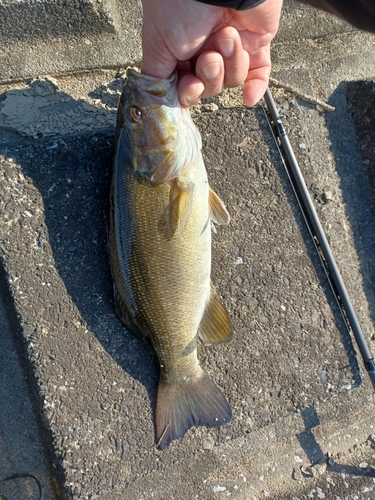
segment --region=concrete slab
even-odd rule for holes
[[[357,30],[349,24],[336,17],[319,10],[292,0],[285,0],[283,4],[283,13],[281,19],[279,30],[274,41],[276,44],[281,43],[288,43],[299,40],[316,40],[331,35],[336,35],[346,33],[352,33]]]
[[[375,56],[375,36],[362,32],[330,34],[323,38],[289,41],[285,43],[274,43],[272,57],[273,64],[272,77],[298,87],[307,93],[327,100],[341,82],[372,78]]]
[[[90,0],[48,1],[39,0],[35,1],[24,0],[0,2],[0,24],[2,28],[0,34],[0,81],[13,81],[42,75],[100,68],[118,68],[141,59],[141,1]]]
[[[53,2],[22,0],[18,1],[9,0],[0,4],[0,22],[2,27],[0,35],[1,43],[9,44],[20,41],[30,41],[40,39],[54,39],[60,37],[76,37],[89,35],[94,36],[103,32],[115,33],[117,17],[116,10],[116,3],[109,0],[102,0],[98,2],[87,0],[70,0],[63,2],[58,0]]]
[[[374,407],[372,403],[360,411],[340,416],[339,406],[335,406],[336,420],[332,420],[332,414],[325,422],[323,414],[316,420],[317,426],[298,415],[286,419],[281,423],[272,425],[253,433],[246,441],[240,440],[206,451],[199,456],[142,479],[119,491],[104,495],[103,500],[117,500],[121,498],[135,498],[142,500],[149,498],[166,499],[198,498],[213,500],[228,497],[244,500],[270,498],[307,500],[311,498],[355,498],[355,493],[362,493],[361,499],[372,499],[375,489],[375,470],[369,463],[373,464],[374,447],[373,442],[373,415]],[[351,466],[353,452],[343,453],[342,448],[352,450],[359,441],[367,442],[370,449],[366,459],[362,458]],[[348,397],[354,403],[352,392]],[[325,456],[323,450],[328,450],[329,456]],[[354,489],[352,476],[356,476]],[[339,457],[335,462],[332,456]]]

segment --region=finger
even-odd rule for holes
[[[216,50],[223,56],[225,70],[224,79],[224,85],[229,88],[237,87],[244,82],[248,73],[249,65],[249,56],[248,51],[244,50],[239,32],[235,28],[228,26],[221,28],[213,34],[213,40]]]
[[[165,54],[158,53],[148,50],[148,48],[144,46],[143,51],[143,55],[141,65],[141,73],[151,76],[159,78],[169,78],[176,66],[177,60],[173,56],[169,56]]]
[[[202,81],[195,76],[194,69],[194,61],[189,60],[187,61],[179,61],[177,65],[178,77],[178,90],[179,100],[182,105],[187,107],[197,103],[204,91],[204,85]]]
[[[196,61],[195,70],[196,77],[203,82],[204,90],[201,97],[211,97],[221,92],[224,84],[224,75],[225,71],[223,58],[220,53],[213,51],[206,51],[199,55]]]
[[[243,100],[246,106],[250,107],[255,106],[264,95],[267,89],[268,85],[266,81],[261,78],[255,78],[246,82],[243,91]]]
[[[178,92],[179,100],[182,105],[187,107],[197,103],[201,97],[205,90],[204,83],[191,72],[186,72],[179,73]]]
[[[254,106],[263,96],[267,88],[271,69],[270,51],[270,47],[268,46],[254,53],[250,57],[250,69],[244,85],[243,94],[243,100],[247,106]]]
[[[230,26],[225,26],[210,35],[195,56],[197,58],[202,54],[206,52],[218,52],[222,56],[224,63],[224,85],[229,88],[235,87],[241,85],[245,80],[249,66],[249,57],[248,52],[244,50],[239,32],[234,28]]]
[[[162,61],[158,64],[155,60],[155,58],[151,58],[143,57],[141,65],[141,72],[142,74],[158,78],[169,78],[173,71],[175,67],[175,63],[166,61]]]
[[[245,30],[240,30],[239,33],[240,38],[243,49],[247,51],[251,55],[255,53],[264,48],[269,47],[274,35],[270,33],[261,33],[253,32]]]

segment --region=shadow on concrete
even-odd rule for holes
[[[368,477],[375,478],[375,469],[370,467],[364,467],[364,468],[347,465],[335,463],[331,465],[328,462],[327,469],[330,472],[338,473],[344,475],[351,475],[361,477]]]
[[[326,461],[327,467],[327,471],[344,475],[351,475],[359,477],[368,477],[375,478],[375,469],[364,464],[364,467],[359,467],[337,463],[331,458],[327,460],[324,453],[316,439],[312,431],[312,429],[320,425],[320,420],[314,407],[311,407],[301,411],[301,415],[305,425],[305,431],[304,431],[296,436],[301,446],[305,452],[309,460],[312,465],[319,463],[322,464]]]
[[[340,183],[346,214],[352,232],[360,267],[363,291],[367,299],[367,305],[374,332],[363,332],[369,334],[374,333],[375,321],[375,258],[375,217],[375,152],[374,148],[375,138],[375,84],[371,82],[352,82],[340,84],[330,98],[330,103],[337,108],[334,113],[327,113],[326,123],[331,143],[331,150],[334,157],[337,171],[340,177]]]
[[[96,99],[100,99],[103,104],[109,107],[117,109],[118,102],[119,98],[119,90],[121,92],[124,85],[124,80],[121,74],[117,74],[116,79],[109,83],[101,86],[97,88],[88,94],[91,98]]]
[[[265,108],[256,112],[259,122],[263,130],[265,140],[269,148],[274,167],[278,175],[295,221],[302,235],[305,246],[306,252],[315,270],[319,284],[325,295],[332,312],[334,318],[334,322],[340,335],[341,341],[347,356],[353,381],[351,389],[358,387],[362,382],[356,355],[351,338],[332,290],[308,228],[303,214],[299,206],[298,201],[291,185],[286,169],[283,164],[281,157],[281,151],[272,134],[270,127],[267,123]],[[288,129],[288,135],[292,133]],[[307,426],[307,431],[311,428]]]
[[[0,480],[0,500],[6,500],[9,498],[19,498],[23,500],[42,500],[43,489],[39,480],[34,476],[30,474],[16,474]]]
[[[100,133],[101,130],[105,131],[115,123],[118,99],[123,85],[122,74],[117,74],[114,80],[107,85],[102,85],[89,94],[95,102],[91,104],[81,99],[75,99],[68,94],[60,90],[55,80],[50,78],[33,79],[25,88],[11,89],[0,96],[0,128],[2,132],[0,139],[0,143],[7,144],[10,138],[9,133],[17,134],[27,138],[36,138],[64,136],[68,136],[74,133]]]
[[[301,415],[305,425],[305,431],[304,431],[296,436],[301,446],[305,452],[311,464],[314,464],[324,460],[324,454],[320,446],[316,440],[314,435],[311,430],[319,425],[320,421],[315,408],[311,407],[305,409],[301,411]]]
[[[0,354],[0,477],[0,498],[9,499],[16,498],[29,499],[44,498],[48,500],[63,498],[61,487],[64,482],[64,473],[55,461],[53,445],[53,436],[48,423],[42,416],[43,403],[38,395],[37,382],[30,364],[26,361],[27,355],[22,331],[8,286],[7,276],[0,261],[0,323],[1,327],[0,338],[1,347]]]
[[[145,345],[127,332],[121,325],[114,311],[112,299],[112,284],[107,247],[107,222],[109,183],[113,143],[113,131],[109,130],[108,134],[94,135],[90,134],[77,137],[65,137],[62,142],[57,141],[58,146],[52,150],[49,140],[37,140],[32,146],[34,156],[42,161],[28,163],[24,157],[21,163],[24,175],[30,176],[43,198],[50,243],[58,272],[64,283],[69,294],[89,328],[112,358],[133,378],[142,383],[148,391],[153,408],[154,389],[158,379],[158,372],[156,358],[151,347]]]
[[[34,139],[15,140],[14,131],[10,146],[3,147],[3,153],[21,166],[23,174],[29,177],[43,198],[45,218],[51,247],[57,270],[66,287],[67,291],[90,329],[105,349],[124,371],[144,385],[148,392],[152,409],[158,377],[158,364],[153,349],[132,336],[121,325],[114,311],[112,299],[112,284],[107,247],[107,221],[110,174],[112,161],[114,128],[88,133],[59,137],[43,137],[43,123]],[[59,92],[49,81],[36,85],[54,96],[53,104],[57,118],[63,116],[65,110],[71,110],[85,106],[86,111],[91,111],[91,121],[95,123],[95,116],[102,116],[101,110],[82,101],[73,100],[67,93]],[[101,87],[91,92],[92,96],[111,106],[117,105],[118,95],[107,92],[108,87],[115,92],[121,83],[118,78],[105,87]],[[115,126],[115,112],[109,110],[111,117]],[[51,133],[50,125],[55,118],[45,123]],[[51,111],[46,104],[44,117]],[[25,92],[19,90],[21,103]],[[15,99],[16,91],[12,89],[12,95]]]
[[[351,475],[359,477],[368,477],[375,478],[375,469],[364,464],[364,467],[359,467],[337,463],[331,458],[327,460],[324,453],[316,439],[312,431],[312,429],[320,425],[320,419],[314,407],[310,407],[301,411],[301,415],[305,425],[305,430],[296,436],[307,457],[312,465],[327,463],[327,471],[344,475]],[[305,471],[308,473],[311,471]]]

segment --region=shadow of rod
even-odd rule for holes
[[[375,469],[368,467],[364,468],[347,465],[338,464],[336,463],[330,464],[330,460],[327,465],[327,471],[337,473],[356,476],[367,477],[375,478]]]

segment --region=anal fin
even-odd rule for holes
[[[198,329],[199,336],[201,337],[204,342],[216,344],[223,343],[230,341],[233,335],[232,327],[230,321],[228,313],[218,297],[211,285],[211,292],[210,297],[205,309],[204,314]]]

